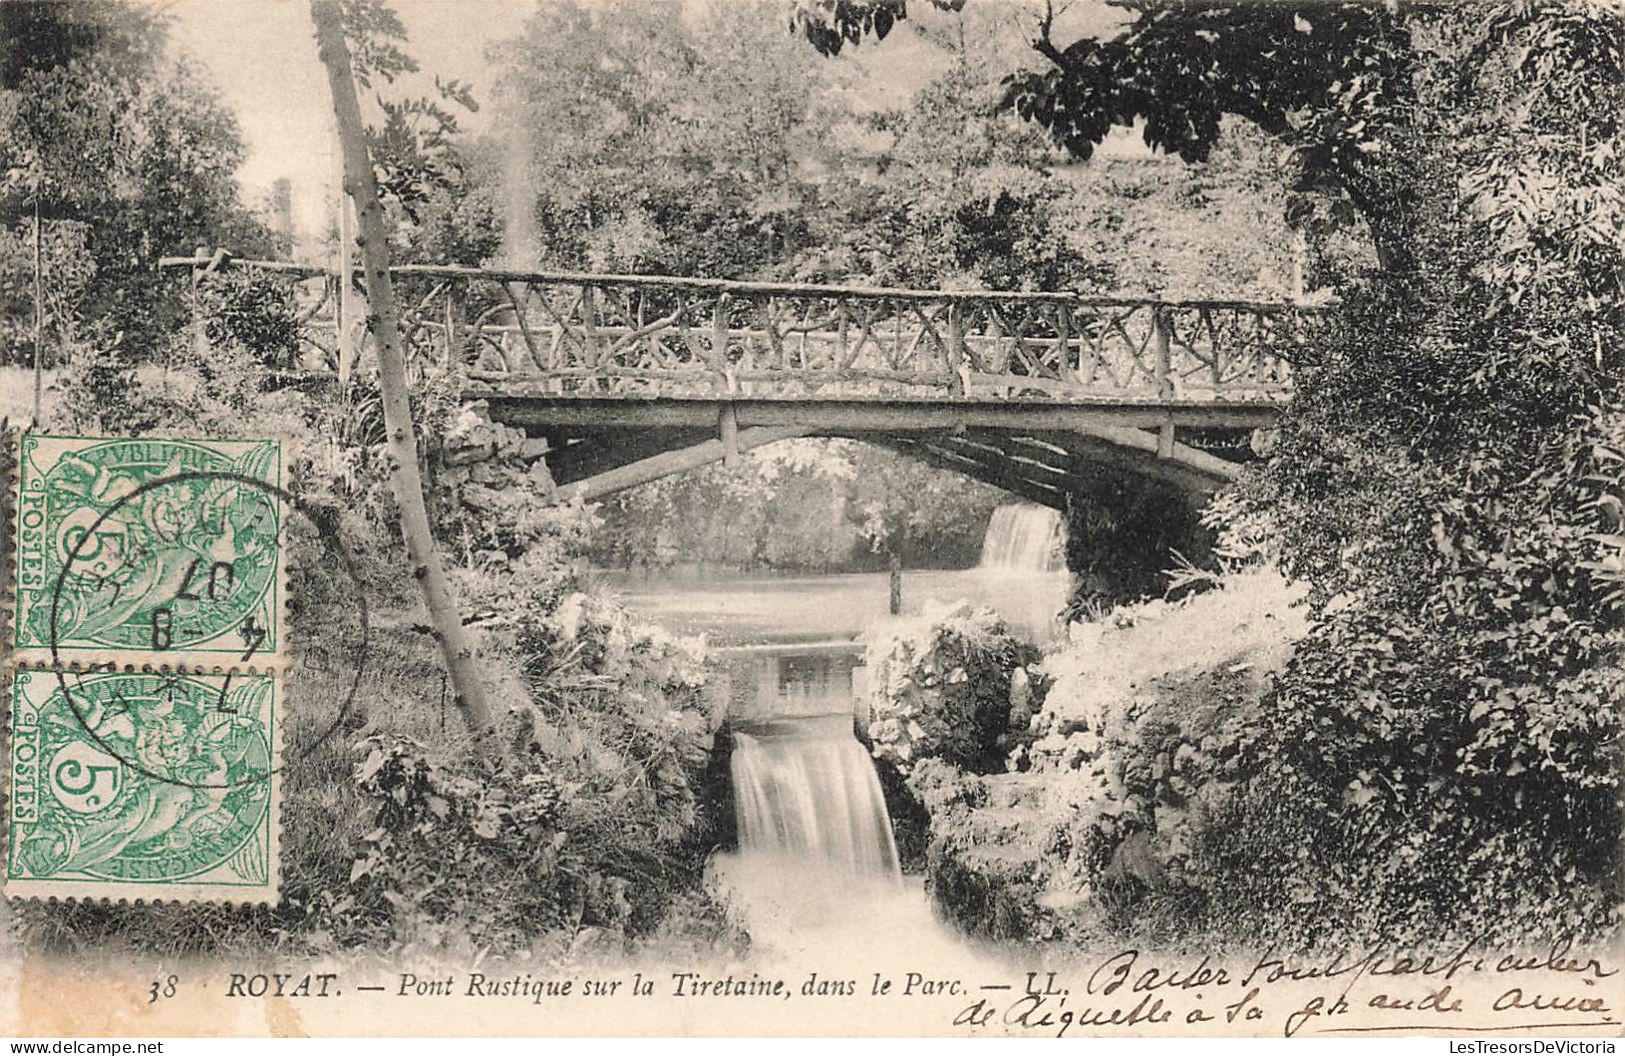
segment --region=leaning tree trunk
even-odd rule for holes
[[[902,568],[901,555],[895,545],[888,545],[886,550],[888,561],[889,583],[889,613],[894,616],[900,615],[902,611]]]
[[[494,719],[477,670],[472,641],[461,620],[434,543],[424,499],[399,332],[399,313],[390,275],[383,211],[367,146],[349,50],[345,40],[338,0],[312,0],[311,13],[316,26],[319,54],[327,72],[342,150],[345,187],[354,202],[358,219],[364,279],[370,304],[369,328],[374,338],[391,467],[390,480],[400,515],[406,546],[450,680],[458,709],[483,750]]]

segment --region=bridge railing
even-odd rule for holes
[[[1311,338],[1318,309],[1298,304],[1233,300],[1170,301],[1051,293],[959,292],[742,282],[661,276],[624,276],[407,265],[394,268],[404,339],[413,356],[465,370],[471,382],[505,392],[605,397],[740,395],[761,398],[843,397],[1086,400],[1107,397],[1165,400],[1253,400],[1281,398],[1291,389],[1291,362]],[[279,273],[298,286],[306,368],[333,369],[337,356],[337,277],[322,269],[271,261],[227,261],[225,266]],[[166,257],[165,265],[190,268],[201,284],[211,260]],[[365,344],[357,322],[354,347]]]

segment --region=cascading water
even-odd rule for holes
[[[1016,503],[999,506],[994,510],[985,536],[979,568],[1024,572],[1054,572],[1064,567],[1063,527],[1059,511],[1031,503]]]
[[[801,860],[811,867],[825,866],[840,876],[856,879],[894,879],[900,876],[896,848],[880,784],[868,753],[852,734],[850,714],[765,723],[734,736],[732,770],[741,853],[745,856]]]

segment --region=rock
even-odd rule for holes
[[[522,446],[526,439],[525,435],[521,429],[497,426],[499,436],[497,444],[498,453],[504,458],[511,459],[519,459]]]
[[[542,457],[551,451],[551,446],[545,438],[527,438],[519,442],[517,457],[526,461],[533,461]]]
[[[1114,853],[1112,859],[1101,875],[1103,882],[1119,881],[1131,877],[1149,885],[1154,885],[1162,878],[1163,865],[1156,851],[1155,843],[1148,834],[1141,832],[1130,836],[1122,842]]]
[[[484,461],[493,457],[495,453],[495,445],[486,443],[462,443],[454,444],[448,436],[444,457],[445,464],[449,467],[458,467]]]
[[[1059,732],[1049,734],[1032,743],[1031,749],[1034,753],[1058,755],[1065,750],[1067,743],[1067,737]]]
[[[489,459],[494,456],[501,439],[499,426],[489,420],[487,401],[477,401],[462,407],[447,429],[443,440],[446,464],[453,466]]]
[[[538,493],[546,494],[552,491],[555,485],[548,466],[545,461],[539,459],[531,464],[526,474],[526,478],[532,486]]]
[[[475,509],[488,512],[500,509],[504,504],[503,496],[498,492],[490,488],[477,484],[469,484],[461,490],[461,496],[463,503]]]

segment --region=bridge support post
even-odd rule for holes
[[[738,464],[740,450],[738,438],[737,414],[733,403],[724,403],[719,410],[719,438],[722,444],[724,465],[731,469]]]
[[[713,439],[688,447],[651,456],[560,487],[554,494],[559,501],[567,501],[578,496],[584,501],[592,501],[641,484],[723,460],[725,447],[720,439]],[[815,429],[802,427],[756,427],[740,431],[735,440],[740,452],[780,440],[807,435]]]
[[[206,266],[204,262],[209,255],[207,246],[198,245],[195,250],[194,264],[191,273],[191,288],[193,319],[193,334],[194,352],[200,361],[209,357],[209,348],[201,298],[201,278]]]
[[[1171,356],[1171,318],[1165,307],[1158,305],[1152,311],[1152,336],[1155,376],[1159,398],[1163,400],[1172,400],[1174,393]],[[1174,448],[1174,425],[1171,416],[1159,426],[1157,453],[1159,458],[1167,459],[1172,456]]]
[[[454,282],[447,286],[445,293],[444,314],[445,344],[443,359],[443,366],[448,370],[454,368],[460,359],[460,333],[463,304],[459,291],[459,285]]]
[[[893,545],[887,548],[889,600],[888,606],[889,614],[893,616],[901,615],[903,602],[902,595],[902,570],[901,557]]]
[[[728,363],[727,356],[729,330],[728,307],[729,296],[726,293],[719,295],[713,308],[711,347],[709,351],[708,365],[714,373],[714,384],[723,391],[732,392],[733,386],[727,372]]]

